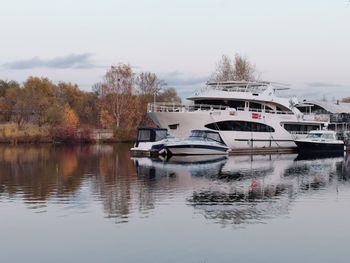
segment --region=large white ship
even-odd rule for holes
[[[226,82],[210,82],[203,88],[187,99],[192,100],[192,104],[188,106],[165,103],[152,103],[148,105],[148,113],[150,117],[159,127],[168,129],[171,135],[178,137],[183,137],[189,135],[192,129],[206,129],[218,131],[225,142],[231,149],[268,148],[290,148],[297,147],[293,140],[305,136],[309,131],[321,129],[327,121],[318,119],[313,116],[302,113],[296,106],[298,102],[296,98],[285,98],[277,96],[276,91],[287,88],[279,85],[267,82],[245,82],[230,81]]]

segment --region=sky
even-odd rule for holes
[[[0,79],[23,81],[29,76],[47,77],[55,82],[63,81],[77,83],[83,90],[90,90],[93,84],[102,80],[104,74],[110,66],[120,63],[130,63],[136,72],[147,71],[154,72],[170,86],[175,87],[183,98],[189,95],[197,88],[201,88],[210,77],[222,55],[225,54],[233,58],[235,53],[246,56],[255,67],[259,79],[290,84],[290,94],[314,99],[326,96],[329,100],[350,96],[350,0],[344,0],[194,0],[23,0],[0,0],[2,12],[0,19]]]

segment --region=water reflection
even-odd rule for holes
[[[187,204],[193,207],[196,212],[213,221],[224,225],[229,224],[246,224],[266,222],[266,219],[288,214],[291,205],[298,196],[305,194],[311,195],[311,190],[321,190],[331,186],[333,182],[338,180],[340,176],[347,179],[344,175],[349,174],[348,164],[350,158],[341,156],[313,156],[313,158],[294,154],[288,155],[244,156],[231,156],[227,158],[207,157],[206,162],[194,159],[185,164],[176,160],[163,161],[158,159],[147,159],[143,158],[135,159],[138,174],[143,177],[150,173],[159,177],[171,175],[175,177],[184,177],[189,175],[199,179],[192,187],[192,192],[187,198]]]
[[[266,222],[270,218],[288,214],[295,200],[299,197],[305,195],[311,196],[320,191],[332,190],[335,185],[348,183],[350,172],[350,156],[311,156],[283,155],[249,156],[235,156],[225,157],[219,156],[175,157],[169,159],[131,158],[128,144],[119,144],[115,145],[95,145],[75,147],[30,146],[0,146],[0,202],[24,202],[27,208],[39,213],[46,213],[54,206],[62,208],[64,216],[74,212],[89,212],[96,203],[101,207],[106,218],[118,223],[128,222],[135,217],[149,217],[162,206],[181,204],[184,209],[190,207],[197,216],[225,225],[230,224],[236,225]]]

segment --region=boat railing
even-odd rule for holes
[[[330,116],[327,114],[304,114],[303,116],[303,120],[310,121],[317,121],[330,122],[331,120],[330,121]]]
[[[176,103],[159,102],[157,103],[149,103],[148,106],[148,112],[185,112],[204,111],[223,110],[234,109],[237,111],[246,111],[247,109],[248,108],[241,107],[233,108],[228,106],[220,105],[200,104],[188,105],[184,105]],[[291,111],[269,110],[264,110],[260,108],[249,108],[248,110],[252,112],[263,112],[271,114],[277,114],[292,115],[295,114]]]
[[[289,131],[290,134],[301,135],[306,135],[310,132],[308,131]]]

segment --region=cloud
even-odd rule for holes
[[[300,99],[318,100],[321,99],[326,98],[329,100],[336,99],[340,99],[349,96],[349,86],[343,84],[339,84],[323,82],[313,82],[309,83],[302,84],[297,87],[293,87],[289,90],[284,93],[287,96],[296,96]]]
[[[344,85],[340,84],[333,83],[321,82],[310,82],[312,83],[307,83],[305,84],[309,87],[317,87],[321,88],[326,87],[345,87]]]
[[[167,86],[174,87],[177,91],[179,96],[183,99],[192,95],[195,90],[204,86],[207,81],[208,81],[210,77],[208,76],[195,75],[190,73],[186,73],[178,71],[175,71],[171,72],[159,73],[159,77],[163,80],[169,85]]]
[[[209,77],[207,76],[195,76],[180,72],[176,71],[172,72],[171,72],[160,74],[160,76],[168,85],[175,86],[189,86],[202,85],[208,81]]]
[[[37,68],[55,68],[60,69],[75,68],[79,69],[84,68],[93,68],[98,67],[91,62],[91,58],[92,54],[90,53],[83,53],[81,54],[72,54],[65,56],[61,57],[57,57],[50,59],[42,59],[37,56],[30,59],[23,60],[19,60],[5,63],[1,66],[4,67],[2,68],[19,70]]]

